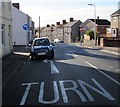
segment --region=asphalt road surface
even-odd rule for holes
[[[85,105],[119,105],[120,101],[120,71],[118,63],[120,60],[117,56],[99,51],[98,49],[89,49],[61,43],[62,44],[56,44],[54,48],[55,50],[55,58],[52,60],[50,60],[43,58],[32,60],[29,58],[24,62],[20,69],[16,70],[16,73],[9,78],[9,81],[6,82],[3,87],[3,96],[2,94],[3,100],[3,105],[48,105],[74,105],[78,106]]]

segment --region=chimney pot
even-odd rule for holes
[[[74,19],[71,17],[69,21],[72,22],[73,22]]]
[[[46,27],[50,27],[50,25],[48,23]]]
[[[51,26],[56,26],[53,24],[51,24]]]
[[[13,6],[19,10],[20,6],[19,3],[12,3]]]
[[[56,25],[60,25],[60,22],[56,22]]]
[[[61,21],[64,23],[62,24],[66,24],[66,20]]]

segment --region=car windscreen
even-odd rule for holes
[[[47,39],[37,39],[39,40],[35,40],[33,45],[36,46],[49,46],[50,44],[49,40]]]

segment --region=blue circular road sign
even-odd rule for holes
[[[23,27],[24,30],[28,30],[29,28],[28,24],[24,24]]]

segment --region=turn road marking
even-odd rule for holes
[[[53,86],[53,90],[49,90],[48,93],[44,90],[47,90],[45,89],[46,85],[50,85],[46,83],[48,82],[39,82],[41,83],[36,82],[30,83],[26,83],[22,84],[22,86],[26,86],[26,88],[20,103],[20,105],[25,105],[27,99],[28,102],[28,97],[31,93],[30,94],[31,87],[34,87],[34,85],[39,85],[39,87],[38,102],[44,104],[52,104],[56,103],[62,98],[63,99],[63,103],[70,103],[69,99],[70,99],[72,98],[68,98],[70,93],[70,92],[75,93],[80,100],[82,102],[86,102],[88,101],[93,102],[95,101],[95,97],[93,93],[93,90],[96,94],[97,92],[99,97],[99,95],[101,96],[107,100],[111,101],[115,101],[115,98],[110,95],[110,93],[106,92],[108,91],[104,89],[100,84],[100,83],[96,82],[98,81],[94,79],[91,79],[93,83],[93,85],[89,85],[91,84],[84,82],[86,81],[78,80],[64,80],[56,81],[52,81]],[[47,99],[46,101],[45,96],[47,96],[50,92],[54,92],[54,97],[52,96],[53,99]],[[78,88],[80,88],[84,91],[82,91]],[[69,94],[67,93],[68,91],[69,93]],[[33,100],[32,97],[31,100]],[[95,84],[95,88],[94,86]],[[70,84],[72,85],[69,85]],[[58,88],[59,87],[61,88]],[[61,95],[61,98],[60,97]],[[29,99],[30,101],[30,98]]]

